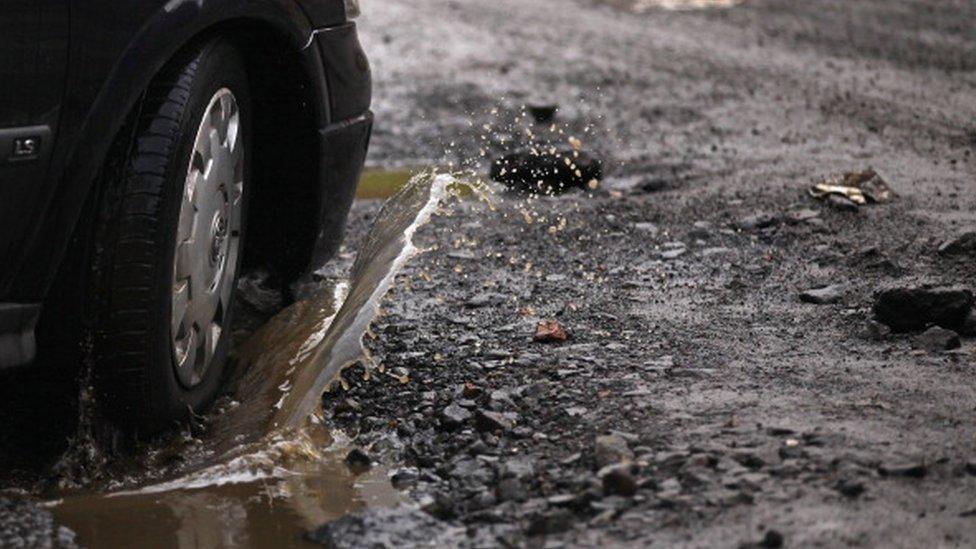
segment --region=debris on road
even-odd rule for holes
[[[839,284],[807,290],[800,293],[800,300],[805,303],[818,304],[831,304],[836,303],[842,300],[845,294],[845,287]]]
[[[890,336],[891,330],[888,326],[874,319],[868,319],[861,330],[860,337],[867,340],[874,341],[884,341]]]
[[[938,253],[945,256],[968,255],[976,255],[976,231],[967,231],[950,240],[943,242],[938,249]]]
[[[832,205],[841,209],[849,208],[848,202],[856,207],[870,203],[884,203],[890,201],[894,195],[887,183],[873,168],[858,172],[847,172],[841,175],[826,179],[814,185],[810,190],[810,194],[815,198],[828,200]],[[839,201],[830,197],[838,197],[843,199]]]
[[[614,465],[610,465],[601,470],[598,474],[602,481],[602,486],[605,494],[611,496],[621,496],[628,497],[632,496],[637,492],[638,484],[631,471],[633,465],[629,464],[618,464]]]
[[[548,123],[553,121],[559,108],[557,104],[538,104],[536,105],[530,105],[527,107],[530,114],[537,123]]]
[[[921,334],[914,337],[912,343],[915,348],[933,352],[938,352],[960,348],[961,344],[959,336],[956,332],[943,328],[937,326],[933,326]]]
[[[453,429],[459,427],[465,422],[471,418],[471,413],[457,404],[452,402],[441,411],[441,425],[448,429]]]
[[[762,229],[774,226],[778,224],[780,220],[777,216],[764,212],[758,212],[740,219],[735,223],[736,227],[742,230],[753,230]]]
[[[927,466],[923,463],[912,461],[891,461],[880,464],[878,468],[879,473],[883,476],[896,476],[914,478],[922,478],[926,476],[928,472]]]
[[[364,472],[372,467],[372,459],[366,452],[359,448],[354,448],[345,456],[345,461],[348,466],[353,472],[358,473]]]
[[[568,334],[564,327],[557,321],[553,320],[542,320],[537,325],[534,340],[538,342],[548,343],[553,342],[565,342],[568,338]]]
[[[910,288],[899,287],[882,290],[877,294],[873,310],[875,318],[896,332],[911,332],[920,331],[934,325],[957,331],[963,327],[974,303],[973,295],[968,289],[944,287],[923,287]]]
[[[594,448],[594,457],[597,467],[601,469],[605,467],[629,460],[633,458],[633,452],[631,451],[625,438],[616,434],[596,436]]]
[[[601,162],[591,154],[579,149],[578,140],[574,140],[572,147],[553,147],[546,145],[539,145],[514,152],[494,161],[490,169],[490,178],[503,184],[516,191],[532,194],[558,194],[574,188],[590,188],[592,182],[601,180],[603,175]]]

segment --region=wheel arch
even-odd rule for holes
[[[269,0],[251,3],[252,12],[214,15],[219,1],[203,2],[197,13],[191,10],[161,11],[139,31],[111,72],[72,141],[73,145],[50,174],[60,180],[33,242],[47,242],[41,257],[30,258],[26,263],[51,265],[47,280],[21,273],[17,287],[28,288],[24,293],[46,294],[61,263],[72,237],[86,234],[83,205],[99,192],[100,177],[114,142],[124,136],[139,112],[142,96],[155,77],[182,53],[216,37],[225,37],[237,46],[245,57],[256,117],[252,126],[256,137],[252,159],[252,190],[250,203],[268,206],[263,208],[251,207],[250,234],[259,236],[245,250],[245,268],[266,264],[286,280],[294,279],[306,266],[314,245],[314,235],[302,234],[303,228],[315,226],[321,192],[317,177],[320,167],[317,129],[327,124],[330,117],[327,86],[320,52],[312,43],[312,30],[306,17],[291,0]],[[186,32],[192,21],[205,21],[193,32]],[[281,202],[276,196],[283,193],[293,199]],[[282,138],[283,131],[289,129],[287,139]]]

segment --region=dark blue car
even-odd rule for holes
[[[370,70],[352,21],[359,8],[355,0],[5,0],[0,8],[0,368],[30,368],[47,344],[67,347],[92,364],[94,383],[106,411],[118,422],[142,430],[158,429],[208,405],[218,390],[229,344],[233,289],[242,268],[269,268],[283,285],[336,251],[366,153],[372,124]]]

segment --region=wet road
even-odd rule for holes
[[[489,158],[524,138],[508,125],[523,102],[560,104],[559,123],[608,160],[607,191],[533,203],[527,224],[519,199],[499,198],[500,215],[471,205],[435,222],[422,244],[440,249],[409,268],[370,344],[392,373],[403,367],[412,382],[385,375],[353,386],[354,413],[337,397],[327,399],[328,419],[388,466],[418,468],[421,479],[407,493],[439,519],[409,524],[429,540],[462,525],[452,543],[532,545],[541,533],[568,545],[641,545],[736,546],[775,528],[793,545],[917,546],[938,541],[948,546],[976,544],[971,515],[974,477],[965,472],[976,449],[971,340],[953,355],[920,355],[905,337],[870,343],[857,337],[877,286],[926,280],[972,286],[973,265],[942,261],[932,252],[943,238],[976,222],[976,38],[972,31],[976,5],[965,0],[749,1],[730,9],[678,12],[622,2],[370,0],[360,27],[375,70],[377,123],[369,162],[374,168],[460,165],[483,170]],[[147,498],[146,512],[183,546],[234,545],[208,527],[239,536],[253,527],[251,545],[269,545],[275,524],[289,524],[286,541],[311,523],[359,508],[364,502],[340,469],[329,465],[323,478],[337,475],[331,512],[303,513],[302,497],[283,496],[281,507],[262,512],[258,484],[226,488],[232,505],[202,497]],[[806,185],[821,176],[870,164],[880,170],[900,196],[894,204],[850,214],[830,210],[804,196]],[[610,430],[622,431],[640,469],[637,495],[606,497],[598,487],[594,438]],[[520,431],[488,436],[468,422],[444,431],[442,414],[467,381],[482,390],[475,404],[517,414]],[[573,343],[557,350],[535,346],[530,337],[536,319],[557,316],[570,327]],[[354,210],[349,244],[330,271],[347,269],[379,206],[361,202]],[[799,290],[836,281],[848,284],[847,298],[837,305],[816,308],[798,302]],[[781,223],[761,229],[741,229],[740,220],[765,212],[780,217],[812,207],[821,223]],[[87,519],[91,503],[66,501],[64,522],[90,541],[106,531]],[[520,484],[525,493],[506,500],[513,454],[536,463]],[[881,477],[879,466],[924,462],[927,479]],[[867,488],[861,499],[838,496],[835,483],[850,476]],[[294,490],[312,497],[330,481],[315,481]],[[488,399],[495,389],[512,393],[501,405]],[[397,523],[380,521],[373,529],[380,537]],[[2,515],[11,525],[32,513]],[[670,260],[661,251],[685,249]],[[350,536],[349,547],[369,542]],[[634,192],[645,184],[660,192]]]

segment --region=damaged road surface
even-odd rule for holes
[[[976,229],[976,39],[970,31],[976,8],[967,2],[894,0],[792,2],[524,1],[370,0],[360,29],[374,65],[376,119],[370,161],[375,167],[407,171],[430,164],[469,169],[487,178],[494,162],[540,141],[585,150],[602,164],[597,185],[578,177],[557,196],[508,193],[500,184],[489,201],[464,200],[417,233],[415,245],[429,251],[405,266],[364,341],[376,370],[354,365],[322,400],[322,419],[299,444],[285,444],[258,472],[283,468],[279,482],[230,483],[168,496],[143,491],[129,496],[184,546],[471,547],[687,546],[692,547],[968,547],[976,544],[976,413],[976,258],[970,236]],[[0,545],[99,544],[118,508],[99,491],[96,503],[5,491],[0,509]],[[344,251],[318,274],[328,279],[348,272],[382,210],[379,200],[356,202]],[[885,199],[857,201],[857,191],[872,178],[837,176],[868,172],[883,174]],[[154,464],[176,459],[176,469],[213,458],[191,452],[146,460]],[[842,201],[810,196],[811,187],[837,182]],[[278,349],[272,322],[255,353]],[[322,474],[300,473],[310,454]],[[281,395],[256,408],[267,419]],[[551,106],[540,117],[521,105]]]

